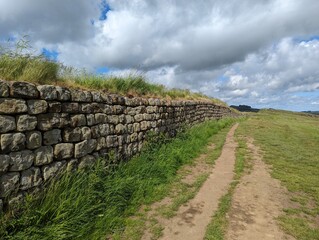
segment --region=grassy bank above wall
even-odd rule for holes
[[[135,213],[142,204],[148,204],[160,199],[167,194],[167,186],[174,178],[178,169],[183,165],[188,163],[200,154],[211,137],[222,129],[231,124],[234,120],[226,119],[218,121],[211,121],[194,127],[178,135],[173,139],[162,139],[156,143],[150,143],[139,156],[135,157],[127,163],[123,163],[118,166],[111,168],[102,160],[93,168],[88,171],[81,171],[63,176],[60,180],[51,185],[46,194],[38,200],[32,199],[28,201],[20,215],[11,217],[9,222],[6,216],[1,219],[0,239],[42,239],[104,239],[108,235],[125,229],[125,219]]]
[[[30,53],[28,42],[23,39],[17,42],[15,48],[5,48],[0,46],[0,79],[11,81],[26,81],[38,84],[52,84],[76,88],[80,88],[90,90],[106,91],[112,93],[117,93],[127,95],[139,96],[156,97],[176,99],[203,100],[208,101],[222,105],[226,105],[225,103],[217,99],[206,96],[200,93],[195,93],[188,90],[178,89],[168,89],[162,85],[155,84],[148,82],[144,74],[136,72],[120,76],[96,74],[66,66],[58,62],[48,60],[42,55],[37,55]]]

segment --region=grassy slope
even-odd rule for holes
[[[286,231],[294,236],[298,239],[308,239],[310,240],[319,239],[319,223],[318,219],[319,211],[319,117],[310,117],[305,115],[283,111],[262,111],[241,124],[239,129],[240,133],[250,135],[254,137],[261,148],[264,152],[264,159],[268,164],[272,165],[272,176],[280,180],[285,187],[292,193],[292,199],[300,206],[296,208],[287,208],[284,215],[279,220],[280,224]]]
[[[172,99],[180,99],[201,100],[210,101],[217,104],[226,106],[227,104],[217,99],[208,97],[202,94],[180,89],[168,89],[161,85],[149,83],[143,75],[139,73],[133,73],[121,76],[104,75],[100,75],[89,73],[84,70],[78,70],[71,67],[65,67],[60,63],[47,60],[41,55],[35,55],[31,53],[26,54],[30,48],[27,41],[23,40],[18,41],[15,51],[10,48],[5,48],[0,46],[0,79],[12,81],[26,81],[38,84],[52,84],[65,86],[73,88],[78,88],[94,90],[101,90],[113,93],[118,93],[126,95],[156,97],[162,97]]]
[[[37,201],[30,201],[20,216],[9,222],[3,218],[0,226],[0,239],[102,239],[108,234],[124,230],[127,218],[137,212],[141,204],[150,203],[160,199],[169,193],[167,187],[174,180],[177,170],[183,165],[188,163],[199,154],[212,136],[230,124],[233,120],[221,120],[208,122],[192,128],[185,133],[179,134],[177,138],[170,140],[164,140],[160,143],[150,145],[143,153],[117,168],[112,170],[105,168],[102,162],[89,172],[81,172],[71,175],[66,175],[59,181],[51,186],[45,197]]]

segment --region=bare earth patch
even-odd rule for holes
[[[235,159],[235,150],[237,146],[233,136],[238,124],[236,124],[231,129],[227,135],[225,143],[222,150],[221,156],[216,160],[214,169],[200,189],[196,196],[178,209],[177,215],[169,219],[165,219],[163,226],[165,226],[162,237],[159,239],[172,240],[172,239],[177,240],[181,239],[186,240],[201,240],[204,238],[206,227],[209,223],[214,212],[218,207],[219,199],[226,193],[233,178],[234,172],[233,174]]]
[[[276,218],[282,214],[283,209],[290,205],[290,202],[287,190],[281,186],[280,181],[272,178],[269,172],[267,165],[262,161],[262,157],[260,153],[259,148],[254,145],[252,139],[248,139],[247,145],[252,155],[252,161],[253,167],[250,173],[242,177],[240,182],[236,188],[232,200],[232,206],[230,211],[227,215],[229,222],[228,230],[226,234],[226,239],[233,240],[252,240],[261,239],[265,240],[270,239],[272,240],[291,239],[295,238],[284,233],[276,223]]]

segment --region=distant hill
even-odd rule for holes
[[[251,106],[245,105],[238,105],[240,106],[231,105],[230,107],[239,110],[237,111],[246,112],[257,112],[261,109],[253,108]]]
[[[319,115],[319,111],[301,111],[304,113],[312,114],[317,115]]]

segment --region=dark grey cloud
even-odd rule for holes
[[[20,35],[28,35],[34,41],[41,41],[47,43],[62,43],[65,41],[81,42],[90,38],[94,35],[94,29],[92,26],[91,19],[96,19],[99,15],[99,7],[96,1],[86,0],[72,1],[74,0],[65,0],[61,1],[55,0],[9,0],[0,0],[0,31],[3,38]]]

